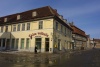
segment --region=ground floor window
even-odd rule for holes
[[[36,38],[35,41],[35,46],[37,46],[37,49],[40,50],[41,50],[41,40],[43,39],[39,38]]]
[[[16,43],[15,48],[18,49],[19,39],[16,39]]]
[[[12,39],[11,48],[14,49],[15,41],[15,39]]]
[[[5,39],[3,39],[3,47],[5,47]]]
[[[29,45],[30,41],[28,37],[26,40],[26,49],[29,49]]]
[[[20,49],[24,49],[24,38],[21,39],[21,44]]]
[[[9,50],[10,48],[10,39],[7,39],[6,42],[6,50]]]
[[[49,51],[49,38],[45,38],[45,50],[48,51]]]
[[[1,38],[0,40],[0,48],[1,46]]]

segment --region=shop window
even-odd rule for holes
[[[3,39],[3,47],[5,47],[5,39]]]
[[[16,39],[16,44],[15,48],[18,49],[19,39]]]
[[[1,38],[0,40],[0,48],[1,46]]]
[[[41,38],[36,38],[35,41],[38,51],[39,50],[41,49]]]
[[[29,49],[29,43],[30,41],[28,37],[26,40],[26,49]]]
[[[11,48],[14,49],[15,41],[15,39],[12,39],[12,41]]]
[[[21,44],[20,49],[24,49],[24,38],[21,39]]]

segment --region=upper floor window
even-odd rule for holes
[[[18,24],[17,29],[17,31],[20,31],[20,24]]]
[[[4,22],[7,22],[7,18],[4,18]]]
[[[32,17],[35,17],[37,14],[37,12],[35,11],[33,12],[32,13]]]
[[[30,30],[30,23],[27,23],[27,30]]]
[[[17,15],[17,20],[21,19],[20,18],[20,15]]]
[[[66,26],[65,29],[65,35],[67,33],[66,30]]]
[[[39,29],[43,29],[43,21],[39,21]]]
[[[1,32],[3,32],[3,30],[4,26],[1,26]]]
[[[56,22],[56,30],[58,30],[58,22]]]
[[[16,31],[16,25],[13,25],[13,31]]]
[[[61,32],[63,32],[63,26],[61,24]]]
[[[22,31],[25,31],[25,24],[22,24]]]
[[[8,26],[5,27],[5,32],[8,32]]]

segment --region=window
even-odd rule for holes
[[[30,23],[27,23],[27,30],[30,30]]]
[[[28,37],[26,40],[26,49],[29,49],[29,41],[30,41]]]
[[[0,40],[0,48],[1,46],[1,38]]]
[[[33,13],[32,11],[32,17],[35,17],[37,14],[35,10]]]
[[[43,29],[43,21],[39,21],[39,29]]]
[[[25,31],[25,24],[22,24],[22,31]]]
[[[19,39],[16,39],[16,44],[15,48],[18,49],[18,47]]]
[[[5,47],[5,39],[3,39],[3,47]]]
[[[16,31],[16,25],[13,25],[13,31]]]
[[[40,38],[36,38],[35,41],[35,43],[37,47],[37,49],[41,49],[41,43],[42,39]]]
[[[20,15],[17,15],[17,20],[21,19],[20,18]]]
[[[12,41],[11,48],[14,49],[15,41],[15,39],[12,39]]]
[[[4,22],[7,22],[7,18],[4,18]]]
[[[3,28],[5,27],[1,26],[1,32],[3,32]]]
[[[24,39],[22,37],[21,42],[21,44],[20,49],[24,49]]]
[[[65,35],[66,33],[66,26],[65,28]]]
[[[61,32],[63,32],[63,26],[61,24]]]
[[[8,32],[8,26],[6,26],[5,31],[6,32]]]
[[[20,31],[20,24],[18,24],[17,29],[17,31]]]
[[[58,22],[56,22],[56,30],[58,30]]]

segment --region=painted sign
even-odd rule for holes
[[[43,32],[37,32],[39,33],[35,33],[29,34],[29,37],[32,39],[33,36],[41,36],[39,35],[47,36],[48,38],[48,34]]]

